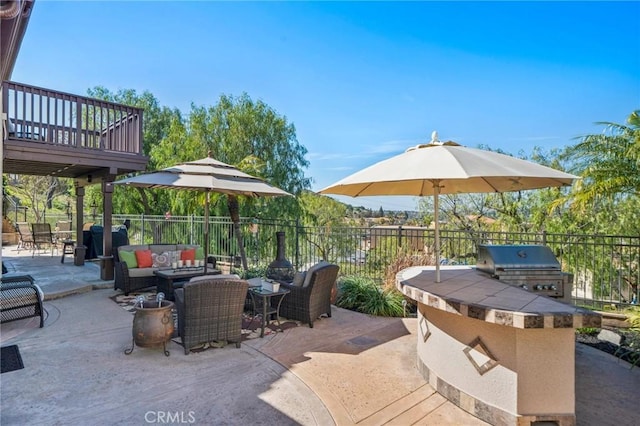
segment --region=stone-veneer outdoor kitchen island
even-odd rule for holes
[[[441,271],[441,282],[436,284],[434,267],[423,266],[404,269],[395,277],[398,290],[418,303],[417,365],[424,378],[442,395],[466,411],[493,425],[531,425],[540,424],[575,425],[575,327],[601,327],[601,317],[596,313],[551,299],[502,282],[469,266],[442,266]]]

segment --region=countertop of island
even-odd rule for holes
[[[595,312],[546,297],[503,282],[471,266],[447,265],[440,268],[441,279],[439,283],[435,282],[435,266],[410,267],[399,272],[396,277],[396,287],[409,298],[433,308],[459,315],[500,325],[523,329],[601,327],[601,316]]]

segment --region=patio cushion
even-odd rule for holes
[[[160,254],[154,253],[152,253],[152,259],[153,263],[152,266],[160,268],[169,267],[171,266],[171,260],[168,252],[164,252]]]
[[[191,248],[193,249],[186,249],[181,251],[180,259],[184,261],[190,260],[193,261],[195,260],[196,248]]]
[[[174,244],[151,244],[142,248],[147,249],[149,249],[153,253],[161,254],[169,251],[176,250],[176,245]]]
[[[196,282],[205,280],[218,279],[240,279],[239,275],[233,274],[218,274],[216,275],[208,275],[198,276],[191,278],[189,282]]]
[[[331,265],[329,262],[322,260],[308,269],[306,273],[305,279],[302,285],[303,289],[309,285],[314,272],[319,269],[324,267],[327,266]]]
[[[132,278],[149,277],[153,277],[154,275],[154,271],[158,270],[158,268],[148,267],[146,268],[139,268],[129,269],[129,276]]]
[[[195,249],[200,246],[199,245],[193,244],[177,244],[176,247],[177,250],[184,250],[191,249]]]
[[[204,248],[202,247],[197,247],[196,250],[195,255],[195,259],[198,260],[204,260]]]
[[[171,263],[176,262],[181,259],[181,250],[174,250],[168,252],[169,256],[169,259]]]
[[[298,287],[302,287],[306,277],[306,272],[296,272],[293,279],[292,285]]]
[[[132,251],[120,250],[119,252],[119,256],[120,260],[124,261],[129,269],[138,267],[137,260],[135,254],[136,253]]]
[[[151,250],[136,250],[135,255],[138,265],[139,268],[145,268],[152,267],[153,265],[152,254]]]

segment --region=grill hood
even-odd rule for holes
[[[501,271],[512,270],[555,270],[560,272],[561,268],[560,264],[549,247],[541,245],[478,245],[478,252],[477,269],[494,275]]]

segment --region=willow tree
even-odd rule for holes
[[[160,142],[168,140],[179,148],[184,141],[185,130],[182,116],[179,110],[160,105],[159,101],[151,92],[147,91],[140,93],[132,89],[123,89],[113,92],[103,86],[97,86],[87,91],[88,96],[95,98],[143,109],[143,140],[142,153],[150,158],[146,171],[151,171],[174,164],[172,159],[153,154]],[[167,191],[151,191],[136,187],[135,191],[115,190],[113,200],[114,211],[124,212],[132,214],[143,213],[147,215],[162,214],[170,208],[172,198]],[[97,199],[101,197],[101,192],[98,185],[88,187],[86,197],[88,199]]]
[[[310,181],[303,173],[309,162],[304,158],[308,150],[297,141],[294,125],[262,101],[254,101],[245,93],[240,96],[221,95],[216,104],[209,107],[193,105],[182,129],[179,123],[174,123],[173,130],[150,152],[158,165],[166,166],[205,157],[210,153],[213,158],[232,165],[292,194],[297,194],[310,187]],[[228,195],[223,198],[214,198],[211,208],[212,214],[224,214],[223,208],[230,215],[244,269],[248,268],[241,234],[240,216],[294,218],[301,212],[295,197],[278,197],[259,204],[250,198]],[[187,203],[194,201],[193,196],[181,199]],[[187,196],[176,191],[176,199]],[[199,206],[203,201],[196,197]]]

